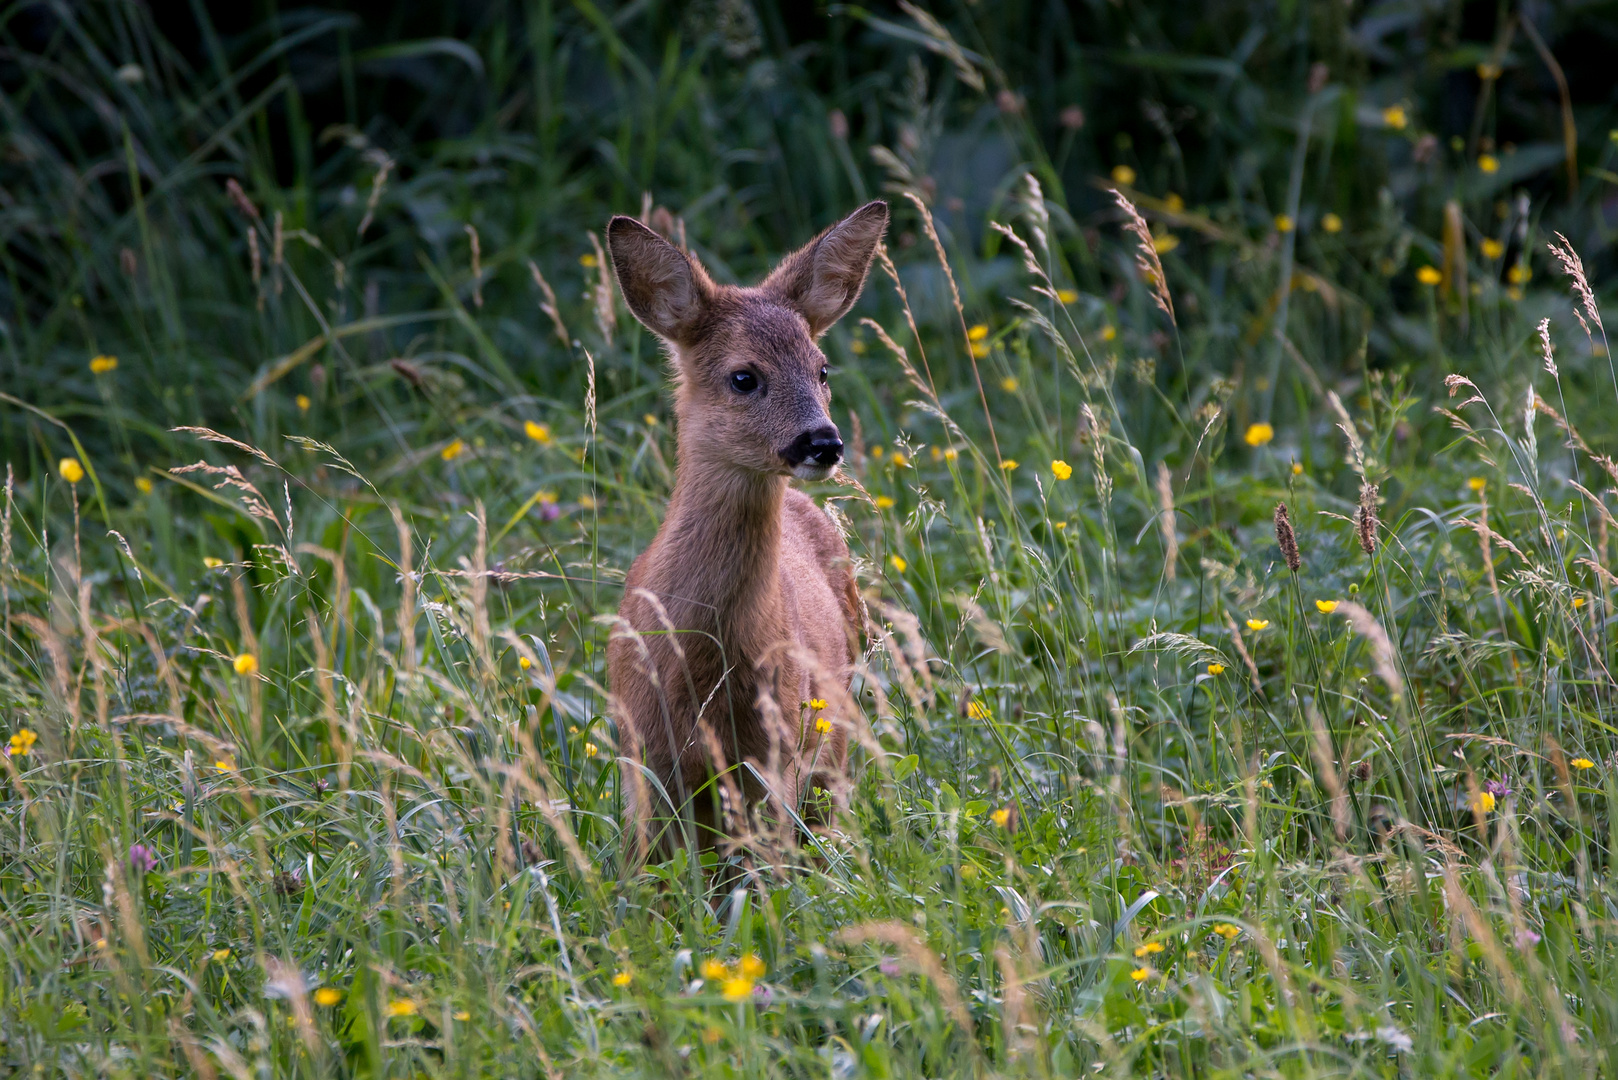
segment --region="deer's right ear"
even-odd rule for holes
[[[614,216],[607,227],[607,245],[620,289],[630,310],[641,323],[658,335],[677,343],[686,344],[706,307],[711,285],[703,271],[688,256],[633,218],[626,216]]]

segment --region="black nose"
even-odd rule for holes
[[[842,459],[843,443],[836,428],[830,425],[802,433],[782,452],[782,456],[790,466],[795,467],[807,463],[827,467],[835,465]]]

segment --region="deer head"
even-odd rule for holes
[[[830,390],[826,358],[814,341],[851,308],[861,291],[888,220],[887,204],[877,201],[864,206],[785,259],[759,286],[748,288],[716,285],[698,262],[631,217],[613,217],[606,232],[613,266],[627,305],[638,320],[666,343],[675,367],[681,460],[705,467],[814,479],[829,477],[842,458],[843,442],[829,415]]]

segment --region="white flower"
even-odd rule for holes
[[[1376,1035],[1379,1040],[1400,1052],[1409,1052],[1413,1047],[1413,1039],[1396,1026],[1391,1024],[1379,1027],[1376,1031]]]

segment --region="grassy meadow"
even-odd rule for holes
[[[337,7],[83,2],[0,6],[0,458],[0,1073],[22,1076],[201,1077],[1618,1077],[1618,519],[1618,379],[1601,318],[1618,226],[1618,101],[1611,88],[1614,6],[1335,3],[819,5],[520,0]],[[823,339],[848,460],[839,480],[813,487],[853,548],[870,624],[856,678],[850,807],[820,836],[763,830],[721,857],[636,864],[604,659],[626,569],[657,530],[674,477],[674,424],[661,351],[616,295],[599,237],[610,213],[631,213],[692,250],[720,281],[751,282],[818,230],[876,196],[894,211],[885,251],[856,310]]]

